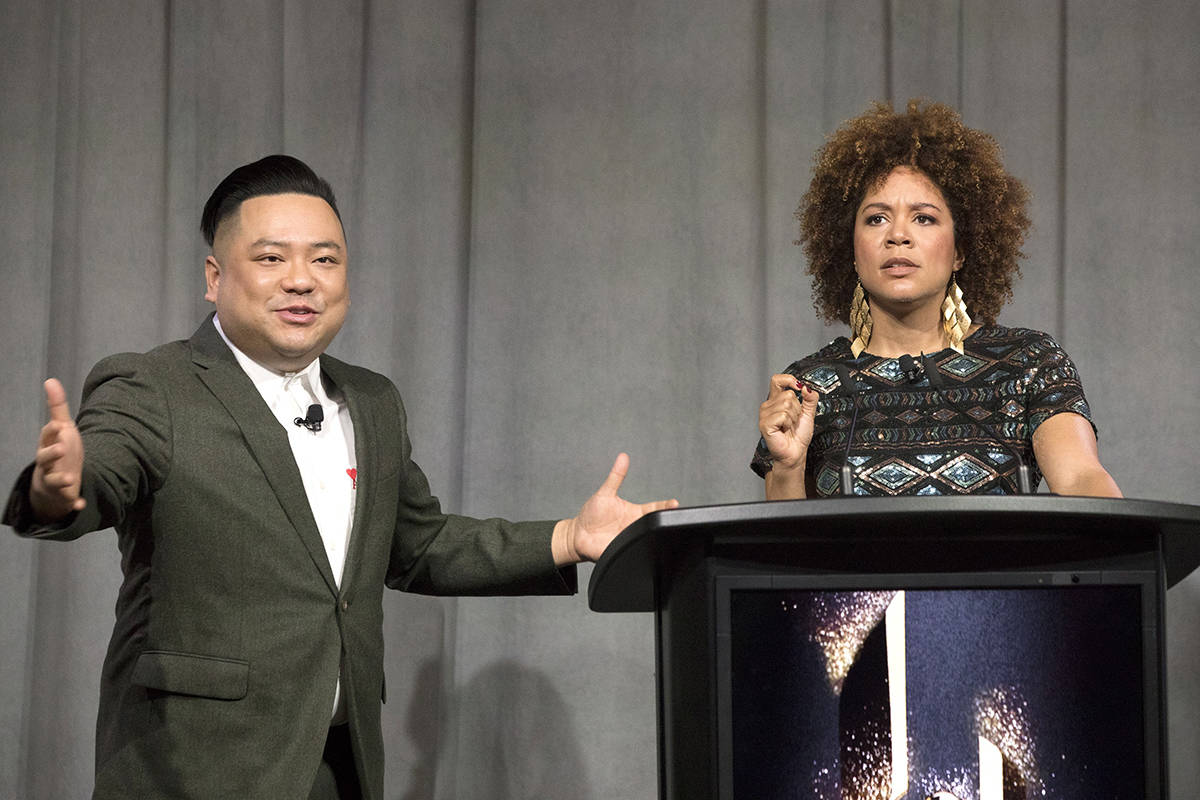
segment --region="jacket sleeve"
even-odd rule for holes
[[[33,469],[32,463],[20,475],[9,497],[3,522],[13,527],[18,535],[36,538],[70,540],[92,531],[120,525],[131,508],[161,485],[169,467],[171,455],[170,412],[163,393],[157,387],[143,355],[122,354],[107,358],[97,364],[87,378],[76,423],[83,441],[84,457],[81,492],[88,505],[83,509],[54,524],[40,524],[34,521],[28,498]]]
[[[393,386],[390,391],[401,441],[398,474],[398,502],[386,582],[390,588],[429,594],[489,595],[572,594],[578,587],[575,567],[555,568],[551,549],[551,536],[556,521],[512,522],[498,518],[480,519],[444,513],[437,498],[431,494],[426,475],[411,458],[411,445],[406,429],[406,417],[401,398]]]

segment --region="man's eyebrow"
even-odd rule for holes
[[[280,240],[276,240],[265,238],[260,238],[249,245],[253,248],[262,247],[267,247],[286,248],[294,246],[295,242]],[[338,242],[330,240],[313,242],[306,246],[311,249],[329,249],[341,252],[343,248]]]

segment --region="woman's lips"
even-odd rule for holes
[[[884,263],[881,269],[885,273],[895,277],[902,277],[912,273],[919,269],[917,265],[910,261],[903,259],[895,259]]]

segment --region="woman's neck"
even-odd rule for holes
[[[894,358],[903,355],[915,355],[938,352],[949,346],[949,339],[943,327],[939,308],[934,308],[932,314],[927,308],[899,318],[880,309],[872,308],[873,330],[866,349],[871,354],[886,358]]]

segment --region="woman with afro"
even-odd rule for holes
[[[851,332],[773,376],[759,416],[761,439],[750,466],[765,479],[766,499],[789,499],[850,493],[864,495],[1008,494],[1035,490],[1043,475],[1050,490],[1059,494],[1121,496],[1118,487],[1099,461],[1095,429],[1074,364],[1051,337],[1038,331],[996,325],[998,311],[1011,297],[1026,229],[1028,190],[1004,170],[996,142],[988,134],[966,127],[953,108],[911,101],[901,114],[882,104],[842,126],[817,152],[812,182],[797,212],[817,311],[827,321],[848,323]]]

